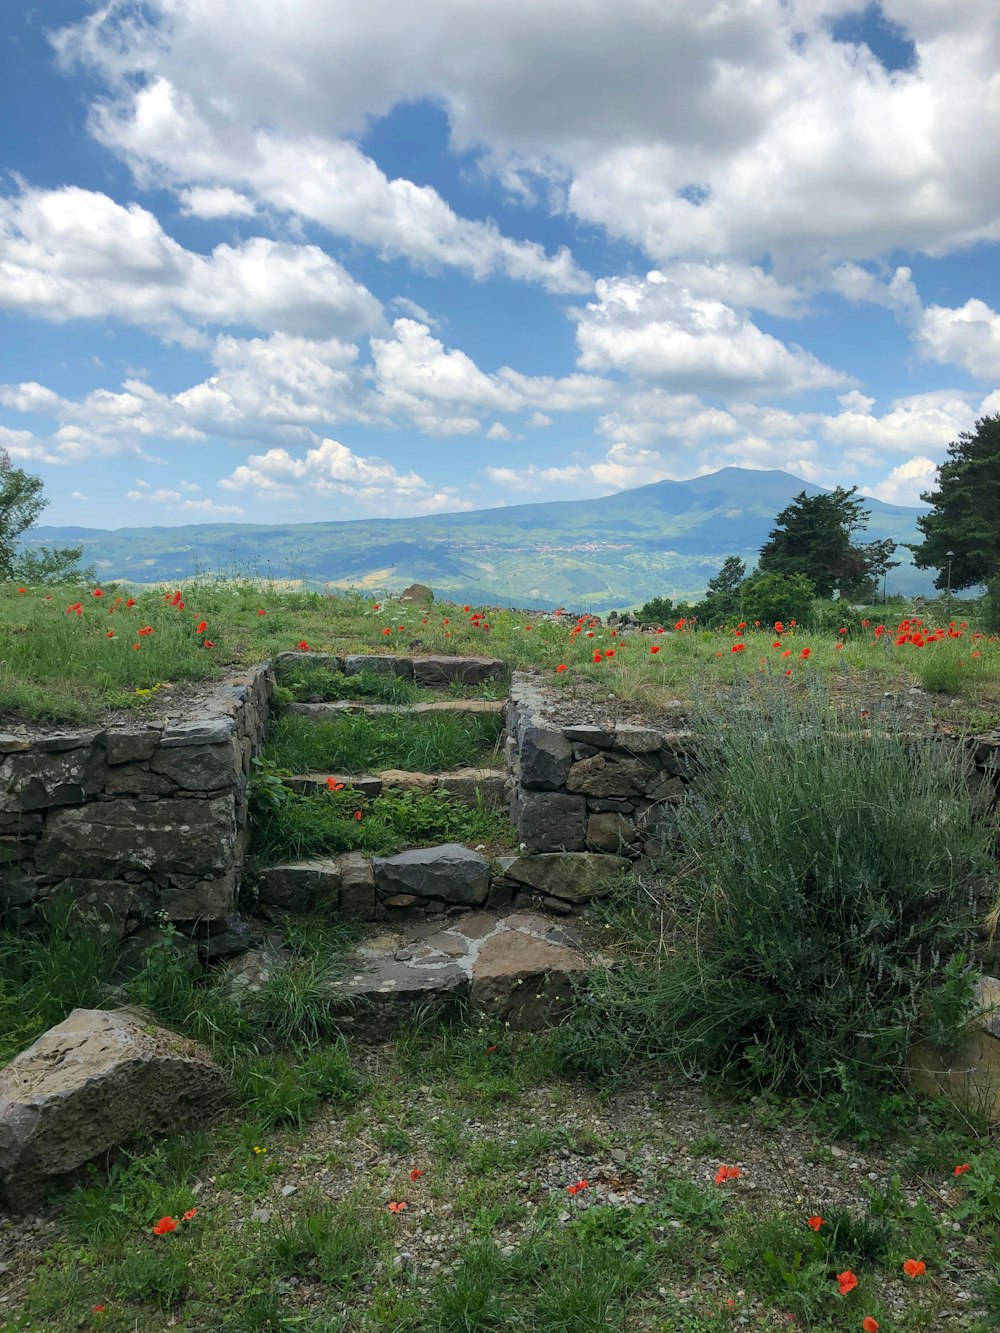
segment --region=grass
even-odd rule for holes
[[[326,722],[298,716],[277,717],[269,728],[262,758],[273,767],[295,773],[321,773],[357,775],[391,769],[431,773],[469,766],[479,767],[496,763],[503,722],[500,714],[428,714],[412,716],[405,714],[367,716],[350,714]]]
[[[788,626],[778,641],[766,626],[748,625],[739,638],[745,649],[733,654],[734,630],[703,630],[689,627],[654,638],[614,633],[610,628],[570,616],[526,618],[513,611],[497,612],[486,622],[445,603],[423,610],[350,594],[326,595],[283,590],[251,580],[186,582],[177,606],[172,592],[138,591],[128,608],[129,590],[109,585],[94,599],[93,588],[29,589],[21,595],[13,584],[0,587],[0,716],[55,722],[85,722],[114,709],[150,710],[160,691],[181,691],[192,681],[229,675],[305,642],[311,652],[409,651],[408,644],[419,639],[421,653],[494,654],[513,667],[539,667],[566,688],[578,686],[654,708],[679,696],[686,701],[768,672],[794,684],[819,674],[840,680],[854,692],[905,691],[924,676],[927,689],[940,692],[932,707],[957,725],[979,719],[984,726],[1000,702],[1000,652],[993,636],[973,640],[971,625],[958,638],[896,644],[899,609],[883,608],[888,632],[876,637],[879,610],[847,616],[842,626],[812,630]],[[924,612],[929,624],[946,623],[943,604]],[[80,614],[66,610],[79,602]]]
[[[434,845],[445,841],[510,845],[513,835],[511,826],[504,814],[481,807],[470,808],[447,799],[441,794],[412,791],[386,791],[374,798],[364,797],[348,786],[341,792],[309,795],[292,792],[271,775],[256,777],[250,790],[252,856],[257,865],[269,865],[356,850],[373,855],[389,855],[409,847]]]

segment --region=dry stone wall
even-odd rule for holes
[[[43,734],[27,729],[0,736],[0,905],[25,920],[56,897],[70,895],[81,914],[107,923],[124,936],[153,919],[172,921],[182,930],[221,934],[233,913],[247,845],[247,784],[251,760],[261,747],[274,681],[269,664],[263,664],[237,680],[207,689],[194,700],[186,697],[182,716],[165,715],[153,722]]]

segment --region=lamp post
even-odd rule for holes
[[[947,563],[946,586],[946,616],[950,623],[951,615],[951,581],[952,561],[955,557],[955,553],[952,549],[945,552]]]

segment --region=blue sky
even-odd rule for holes
[[[819,485],[851,484],[886,501],[915,504],[957,434],[1000,407],[1000,14],[994,0],[892,0],[866,8],[829,0],[430,0],[430,4],[335,0],[43,0],[0,7],[0,447],[46,482],[46,522],[101,527],[229,520],[283,522],[417,514],[591,496],[731,465],[785,469]]]

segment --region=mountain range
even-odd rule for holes
[[[800,492],[816,496],[824,490],[783,471],[728,468],[685,481],[662,481],[591,500],[551,501],[412,518],[263,525],[229,523],[105,530],[44,525],[24,534],[23,545],[83,546],[83,563],[93,565],[102,579],[141,584],[178,583],[195,575],[261,577],[308,586],[395,592],[417,580],[451,600],[541,608],[560,606],[597,612],[635,607],[651,597],[697,598],[727,555],[736,554],[752,567],[777,515]],[[915,520],[924,510],[864,499],[871,518],[861,540],[892,538],[899,544],[920,539]],[[888,592],[931,594],[933,572],[914,569],[907,551],[899,549],[900,566],[889,573]]]

